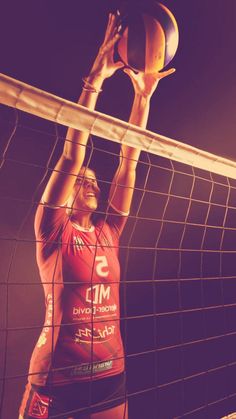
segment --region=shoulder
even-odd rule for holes
[[[98,221],[95,225],[97,232],[98,237],[100,236],[102,241],[104,241],[104,238],[107,244],[116,246],[119,244],[120,234],[121,236],[121,231],[119,228],[120,223],[114,222],[112,222],[116,220],[111,220],[110,216],[99,219]]]
[[[58,231],[68,218],[68,216],[66,212],[66,208],[65,206],[61,207],[58,207],[50,206],[41,202],[38,206],[36,211],[35,218],[35,230],[36,234],[49,234],[53,232],[51,231]]]
[[[105,222],[109,227],[110,229],[117,238],[121,238],[120,237],[123,231],[129,215],[129,213],[125,213],[118,210],[112,206],[110,205],[104,218]]]

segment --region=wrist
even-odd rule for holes
[[[102,90],[102,88],[101,90],[104,81],[104,77],[102,75],[98,74],[94,74],[90,73],[88,76],[83,78],[84,83],[84,87],[92,90],[93,89],[98,92]]]
[[[151,95],[147,95],[143,93],[135,93],[134,102],[140,107],[145,107],[150,105],[150,103]]]
[[[145,128],[146,128],[149,113],[150,105],[150,97],[144,96],[144,95],[140,93],[136,93],[134,99],[130,117],[129,122],[140,127]]]

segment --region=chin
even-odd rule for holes
[[[93,212],[97,210],[98,205],[93,205],[95,206],[91,206],[90,210]]]
[[[86,207],[87,212],[88,211],[93,212],[97,210],[98,204],[96,203],[88,205]]]

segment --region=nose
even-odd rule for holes
[[[100,189],[97,184],[91,181],[92,182],[87,182],[86,185],[86,189],[89,190],[93,191],[94,192],[99,195],[100,193]]]
[[[96,186],[92,183],[94,182],[88,181],[85,183],[85,188],[88,190],[94,190],[94,186]]]

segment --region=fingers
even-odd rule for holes
[[[117,17],[113,14],[110,13],[108,18],[108,22],[104,40],[100,48],[100,52],[102,53],[106,53],[112,49],[116,43],[121,37],[121,35],[119,32],[119,27],[117,27]]]
[[[121,25],[117,26],[119,17],[119,15],[117,15],[110,13],[108,17],[108,21],[106,30],[105,34],[104,43],[106,43],[117,34],[118,34],[121,28]]]
[[[174,68],[172,68],[168,70],[162,72],[152,73],[146,73],[141,72],[135,73],[135,71],[130,68],[125,67],[123,70],[124,72],[130,76],[138,77],[136,76],[140,73],[142,73],[144,78],[149,79],[147,78],[159,79],[163,78],[174,73],[177,70]]]
[[[125,67],[123,70],[123,72],[132,78],[138,77],[137,76],[137,74],[130,68]]]
[[[159,77],[160,79],[168,76],[174,73],[176,70],[175,68],[172,68],[163,72],[161,72],[159,73]]]
[[[126,67],[123,69],[123,72],[127,74],[127,75],[131,75],[129,74],[133,71],[132,70]]]
[[[104,39],[103,43],[106,43],[110,35],[111,30],[112,18],[112,14],[110,13],[109,12],[108,19],[106,30]]]
[[[119,34],[116,34],[114,37],[109,40],[107,38],[107,41],[103,43],[100,49],[100,53],[103,54],[107,53],[113,49],[116,42],[119,40],[120,36]]]
[[[122,36],[118,33],[117,33],[111,38],[110,42],[110,46],[114,46],[114,45],[121,37]]]
[[[124,63],[120,61],[114,63],[114,68],[117,70],[124,67]]]

